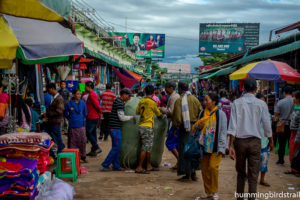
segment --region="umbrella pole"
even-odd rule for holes
[[[269,100],[268,96],[270,88],[270,81],[268,81],[268,87],[267,85],[268,90],[267,91],[267,95],[266,100],[268,106],[269,104]]]

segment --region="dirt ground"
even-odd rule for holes
[[[81,165],[88,169],[88,174],[82,174],[74,184],[69,180],[65,180],[74,186],[75,192],[74,200],[104,200],[108,199],[115,200],[162,200],[166,199],[179,200],[184,200],[189,199],[194,200],[203,195],[204,191],[202,179],[200,170],[197,172],[198,182],[179,182],[176,172],[167,167],[161,166],[159,171],[148,174],[137,174],[132,172],[122,171],[99,172],[100,165],[110,150],[111,144],[110,140],[99,143],[103,152],[96,157],[88,157],[88,163]],[[290,175],[283,174],[289,169],[289,165],[279,166],[275,164],[277,157],[273,151],[270,156],[269,167],[269,171],[266,176],[267,182],[271,184],[271,187],[258,186],[258,192],[300,192],[300,178]],[[234,199],[234,195],[236,184],[236,174],[234,166],[235,162],[228,157],[222,158],[219,174],[219,198],[222,200],[229,200]],[[161,165],[167,163],[175,164],[175,160],[172,154],[166,148],[164,151]],[[288,161],[287,155],[285,160]],[[88,145],[86,149],[90,149]]]

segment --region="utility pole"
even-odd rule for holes
[[[127,33],[127,17],[125,17],[125,33]]]

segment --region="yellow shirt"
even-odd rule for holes
[[[140,115],[140,119],[139,126],[143,126],[151,128],[153,128],[154,124],[154,112],[158,117],[161,116],[161,113],[157,106],[157,103],[153,100],[147,97],[144,97],[144,98],[140,100],[136,109],[136,114],[139,115]]]

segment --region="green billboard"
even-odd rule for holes
[[[200,23],[199,46],[199,53],[240,53],[259,44],[259,28],[260,24],[258,23]]]
[[[149,33],[133,33],[113,32],[108,33],[116,40],[121,42],[122,46],[127,47],[131,52],[135,53],[136,57],[139,58],[164,58],[165,54],[165,34]]]

